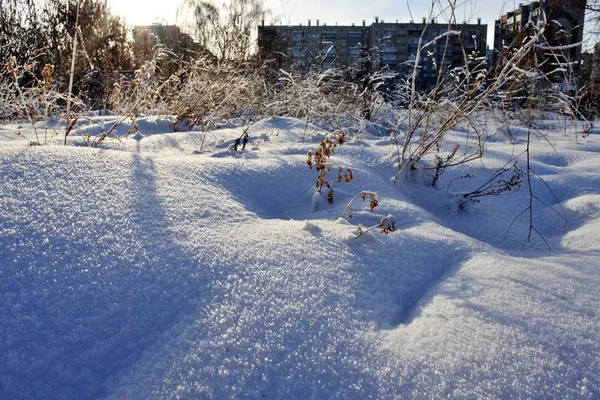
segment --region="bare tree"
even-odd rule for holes
[[[44,38],[41,32],[38,16],[39,8],[35,0],[0,0],[0,60],[6,62],[14,56],[17,64],[22,64],[31,60],[37,55],[37,51],[43,47],[43,42]]]
[[[180,16],[185,26],[198,41],[200,45],[212,52],[219,60],[226,61],[237,60],[248,60],[255,50],[254,41],[254,32],[256,26],[265,13],[265,9],[262,0],[232,0],[219,7],[210,1],[196,0],[184,0],[180,8]]]

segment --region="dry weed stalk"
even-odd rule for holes
[[[360,193],[351,199],[345,208],[341,218],[345,218],[346,214],[350,220],[353,216],[352,211],[353,213],[352,205],[356,199],[361,198],[363,205],[366,201],[367,197],[369,198],[370,202],[369,206],[371,213],[378,205],[378,200],[376,192],[365,191],[361,191]]]
[[[358,225],[357,229],[358,235],[354,238],[357,239],[368,232],[379,228],[381,232],[386,235],[397,230],[396,227],[395,219],[392,215],[388,215],[381,219],[379,223],[368,228],[364,228],[361,223]],[[353,211],[351,206],[357,198],[362,198],[362,204],[364,204],[368,198],[370,202],[369,206],[371,213],[378,205],[378,200],[376,192],[362,191],[359,194],[352,198],[345,208],[341,218],[345,218],[346,214],[350,220],[353,217],[352,213]]]
[[[313,167],[313,163],[318,175],[316,181],[316,189],[320,194],[324,186],[328,188],[328,193],[327,197],[329,204],[333,204],[333,188],[331,183],[327,179],[327,173],[331,171],[332,165],[328,163],[328,159],[334,152],[337,147],[343,145],[346,141],[345,133],[342,131],[338,131],[333,134],[331,139],[327,138],[321,140],[319,148],[315,152],[309,151],[306,163],[311,170]],[[350,183],[353,179],[353,173],[351,169],[347,168],[344,177],[345,182]],[[342,179],[342,175],[344,168],[339,167],[337,180],[339,183]]]
[[[71,121],[71,114],[70,116],[72,102],[73,84],[75,69],[77,49],[77,36],[76,32],[73,36],[72,53],[70,72],[68,89],[66,111],[66,120],[67,126]],[[75,28],[77,29],[79,26],[79,21],[80,7],[81,3],[79,0],[77,3],[76,15]],[[64,145],[68,144],[67,143],[67,138],[71,131],[66,129],[64,139]]]
[[[450,165],[456,154],[459,148],[458,143],[454,148],[448,155],[444,156],[440,156],[439,154],[435,154],[435,159],[434,174],[432,184],[433,187],[436,187],[437,182],[442,174],[444,173],[446,167]]]
[[[493,196],[506,195],[520,190],[522,186],[524,173],[515,160],[508,163],[494,172],[486,181],[473,191],[463,194],[462,198],[459,202],[459,210],[465,209],[466,205],[470,203],[478,203],[481,197],[488,196]],[[453,179],[449,184],[448,189],[453,182],[458,179],[470,179],[476,176],[472,174],[467,174]]]
[[[28,120],[32,126],[36,137],[36,144],[40,145],[40,141],[37,129],[35,125],[35,122],[32,116],[34,109],[33,105],[28,105],[23,92],[19,84],[19,76],[16,63],[16,59],[13,56],[6,65],[7,70],[11,76],[13,86],[16,91],[21,102],[22,110],[25,114]],[[25,66],[25,70],[29,70],[31,66]]]
[[[54,65],[46,64],[37,77],[33,72],[37,70],[35,62],[18,65],[13,56],[5,65],[5,71],[7,75],[0,76],[1,81],[0,86],[0,118],[15,119],[25,119],[30,123],[35,136],[35,140],[30,140],[30,145],[39,145],[49,143],[50,120],[63,115],[67,96],[58,91],[57,85],[53,77],[55,70]],[[72,108],[83,109],[82,100],[72,96]],[[53,131],[55,137],[58,133],[59,124],[54,124]],[[42,128],[38,127],[41,121],[43,125],[43,143],[40,133]],[[66,126],[68,132],[72,127],[72,123]],[[23,82],[28,82],[26,86]]]
[[[379,223],[371,227],[365,229],[362,225],[359,225],[357,229],[358,235],[354,238],[357,239],[370,231],[374,230],[379,228],[382,233],[386,235],[397,230],[396,226],[395,219],[391,214],[381,219]]]
[[[501,53],[496,63],[490,68],[486,68],[486,58],[477,54],[467,55],[463,47],[464,66],[451,71],[450,77],[454,77],[458,83],[454,88],[441,78],[442,68],[438,73],[438,83],[426,96],[420,96],[415,87],[416,72],[419,67],[419,56],[425,45],[419,47],[414,66],[410,101],[408,110],[409,121],[401,152],[396,180],[400,178],[406,169],[416,169],[421,167],[421,161],[428,157],[444,143],[447,133],[460,124],[466,124],[471,127],[476,135],[476,148],[446,163],[445,167],[454,166],[480,158],[483,154],[484,139],[481,130],[474,122],[472,117],[475,112],[487,109],[495,97],[503,96],[507,99],[517,100],[515,91],[523,86],[523,81],[534,80],[550,81],[550,73],[545,73],[531,64],[539,49],[560,49],[550,46],[548,40],[544,35],[545,25],[535,25],[530,22],[527,28],[519,33],[515,38]],[[442,117],[437,124],[433,124],[435,112],[442,112]]]

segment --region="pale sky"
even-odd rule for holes
[[[280,0],[266,0],[265,5],[271,12],[271,16],[266,18],[266,25],[276,18],[285,24],[297,25],[302,22],[305,26],[308,19],[312,19],[314,25],[316,19],[329,25],[361,24],[363,19],[369,24],[373,22],[375,16],[387,22],[409,22],[411,13],[416,22],[428,15],[431,7],[432,0]],[[167,1],[163,0],[107,0],[114,11],[122,15],[133,25],[148,25],[154,22],[176,23],[178,0]],[[477,18],[482,18],[482,24],[488,24],[488,39],[490,47],[493,47],[493,29],[494,21],[503,13],[518,8],[518,0],[458,0],[458,4],[466,4],[457,11],[457,21],[468,20],[476,24]],[[434,16],[438,16],[438,21],[442,21],[439,9],[435,8]],[[441,0],[442,4],[447,4],[449,0]],[[519,2],[528,3],[525,0]]]

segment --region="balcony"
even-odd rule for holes
[[[292,56],[295,58],[301,58],[305,57],[306,53],[306,52],[304,49],[300,48],[293,48],[292,51]]]

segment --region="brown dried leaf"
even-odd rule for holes
[[[378,205],[378,203],[377,199],[373,199],[372,197],[370,204],[370,210],[373,211]]]
[[[369,193],[370,199],[370,210],[373,211],[378,205],[378,201],[377,197],[375,193]]]
[[[347,169],[347,172],[345,176],[345,181],[347,182],[351,182],[353,179],[353,174],[351,169]]]
[[[381,232],[387,235],[389,232],[393,232],[396,231],[395,219],[391,216],[382,219],[378,226],[381,228]]]

